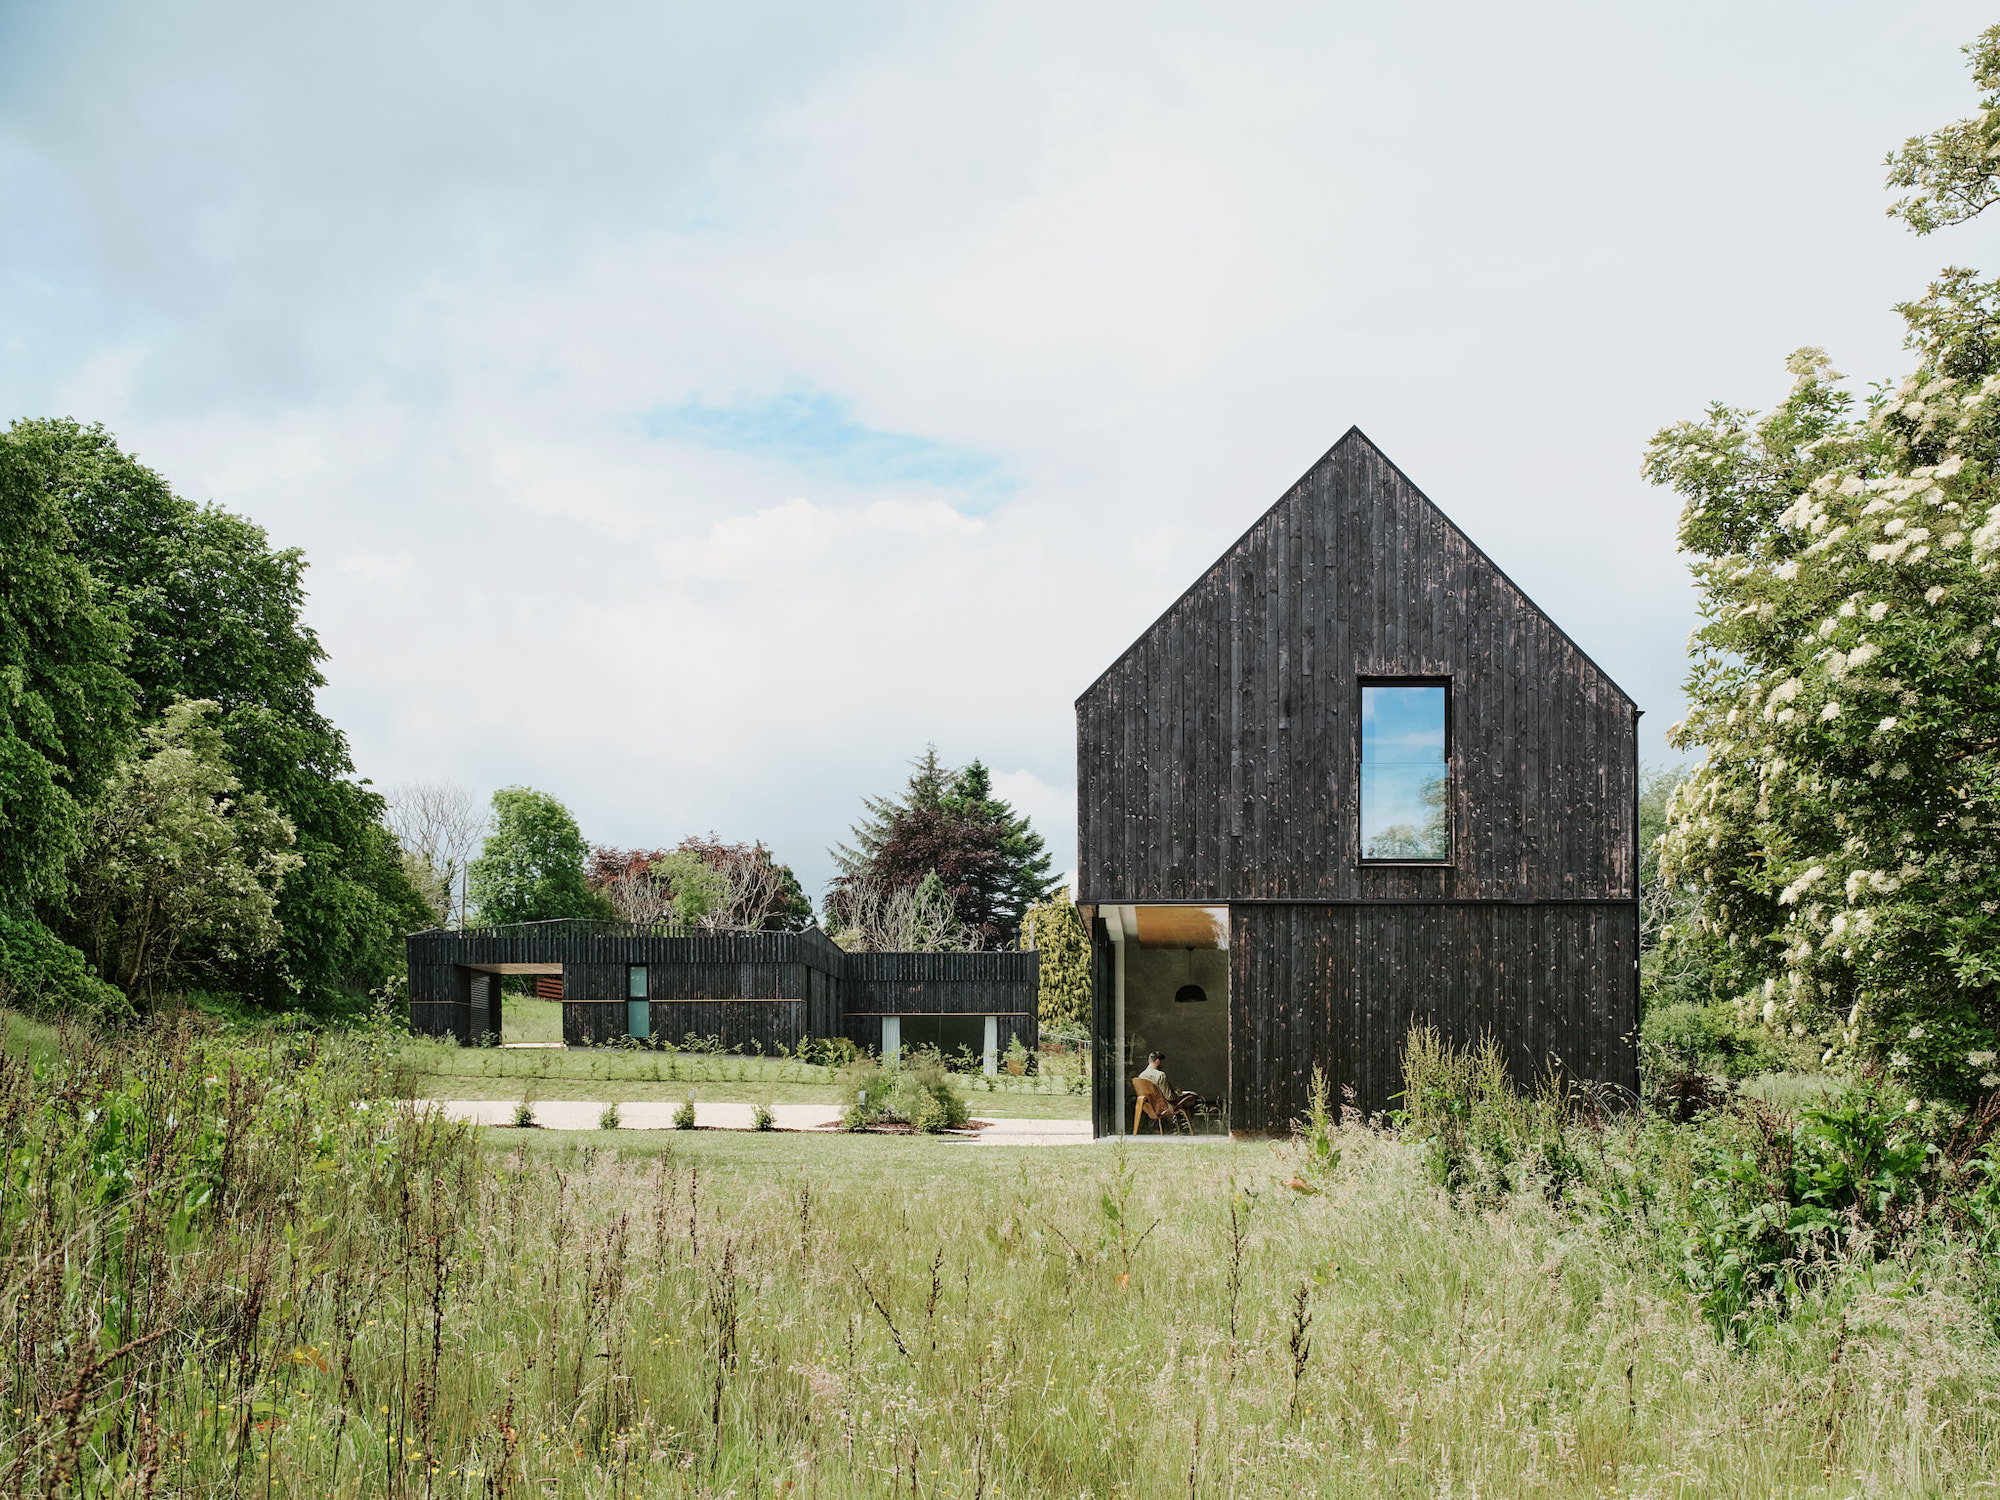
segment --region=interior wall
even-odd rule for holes
[[[1167,1054],[1166,1072],[1176,1088],[1192,1089],[1206,1099],[1220,1102],[1228,1098],[1228,1008],[1229,954],[1218,949],[1147,949],[1128,941],[1125,945],[1125,1031],[1128,1081],[1146,1066],[1146,1052],[1157,1049]],[[1209,998],[1201,1003],[1176,1002],[1174,997],[1182,985],[1199,984]]]

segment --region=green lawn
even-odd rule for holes
[[[502,1040],[506,1043],[549,1043],[562,1041],[561,1002],[509,995],[502,999]]]
[[[56,1028],[46,1023],[31,1019],[16,1012],[4,1012],[4,1048],[7,1053],[24,1057],[31,1064],[46,1064],[56,1056],[58,1048]]]
[[[576,1098],[614,1102],[673,1102],[692,1095],[704,1101],[839,1105],[843,1101],[826,1068],[791,1060],[610,1048],[514,1051],[496,1048],[461,1048],[452,1043],[413,1038],[401,1049],[417,1096],[440,1099],[508,1099],[533,1091],[540,1098]],[[1088,1119],[1089,1094],[1052,1091],[1054,1079],[955,1075],[954,1081],[980,1115],[1036,1119]]]

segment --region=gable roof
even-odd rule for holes
[[[1455,522],[1397,464],[1357,426],[1353,425],[1259,516],[1202,572],[1080,693],[1074,703],[1080,707],[1150,636],[1163,627],[1204,581],[1214,573],[1318,472],[1349,446],[1363,445],[1390,468],[1420,502],[1431,510],[1445,527],[1464,541],[1469,550],[1519,597],[1522,603],[1549,624],[1550,628],[1636,712],[1636,702],[1597,661]]]

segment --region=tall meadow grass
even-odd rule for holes
[[[0,1313],[0,1484],[22,1493],[344,1496],[968,1496],[1814,1495],[1967,1493],[1991,1481],[2000,1423],[2000,1357],[1969,1266],[1941,1250],[1818,1282],[1772,1335],[1746,1345],[1722,1339],[1648,1243],[1524,1186],[1498,1197],[1437,1181],[1427,1150],[1349,1119],[1313,1161],[1293,1146],[1170,1143],[1132,1148],[998,1148],[906,1138],[745,1134],[477,1135],[399,1102],[394,1046],[374,1038],[229,1047],[183,1029],[133,1051],[70,1035],[53,1064],[0,1063],[7,1295]]]

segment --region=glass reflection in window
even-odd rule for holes
[[[1447,709],[1447,688],[1442,684],[1362,686],[1362,740],[1360,806],[1360,848],[1363,861],[1443,861],[1449,859]]]

